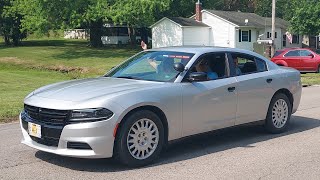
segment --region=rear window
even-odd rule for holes
[[[283,54],[283,51],[276,51],[273,57],[279,56],[282,52]]]

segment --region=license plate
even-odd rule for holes
[[[40,125],[28,122],[28,127],[29,135],[32,136],[39,138],[41,138],[41,127]]]

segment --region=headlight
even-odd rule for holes
[[[101,109],[92,109],[74,110],[72,111],[70,119],[71,122],[90,122],[104,120],[109,119],[113,114],[114,113],[109,110],[104,108],[99,108]]]

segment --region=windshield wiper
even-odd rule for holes
[[[120,77],[115,77],[118,78],[130,79],[141,80],[139,78],[131,76],[118,76]]]

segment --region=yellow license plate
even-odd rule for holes
[[[28,127],[29,135],[32,136],[39,138],[41,138],[41,127],[40,125],[28,122]]]

